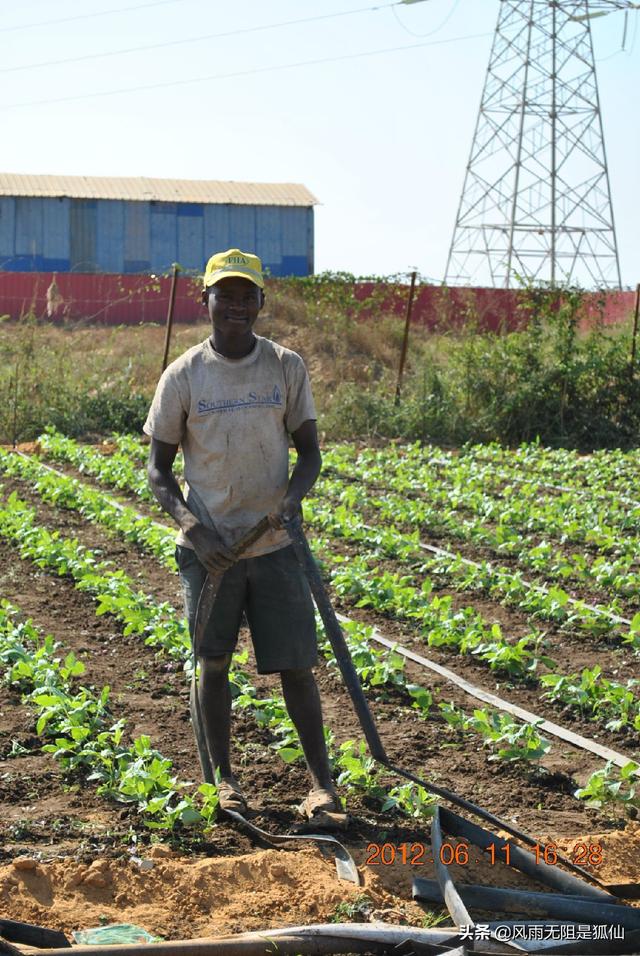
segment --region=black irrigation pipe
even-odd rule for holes
[[[624,767],[630,762],[635,762],[632,758],[547,720],[534,713],[509,702],[471,683],[453,671],[387,638],[374,627],[370,636],[372,640],[427,669],[431,670],[462,689],[468,695],[517,717],[527,723],[534,724],[541,729],[578,748],[594,754],[620,767]],[[338,619],[345,622],[350,619],[342,615],[337,615]],[[636,772],[640,774],[640,769]]]
[[[600,917],[605,922],[615,922],[632,930],[632,937],[640,924],[640,918],[631,908],[620,902],[605,889],[601,881],[559,853],[557,859],[573,872],[590,881],[586,883],[558,868],[538,863],[541,844],[519,829],[446,789],[429,783],[413,774],[392,764],[386,754],[347,648],[345,640],[305,537],[300,520],[296,518],[287,524],[287,530],[297,557],[305,573],[343,677],[373,757],[394,774],[416,783],[448,801],[469,811],[537,849],[537,856],[520,848],[509,845],[515,866],[532,875],[538,882],[553,886],[564,895],[573,897],[578,901],[587,901],[592,921]],[[436,807],[432,828],[433,861],[440,889],[450,914],[458,926],[475,927],[447,867],[441,860],[442,836],[441,820],[452,833],[463,836],[484,850],[501,839],[442,807]],[[554,951],[584,955],[598,953],[633,952],[628,948],[629,940],[621,945],[617,940],[607,940],[605,945],[585,946],[583,941]],[[465,956],[469,949],[463,944],[447,951],[449,956]],[[506,943],[507,951],[523,951],[517,943]]]
[[[564,894],[536,892],[487,886],[480,884],[459,884],[458,891],[463,904],[478,909],[490,912],[506,912],[542,916],[582,923],[603,923],[616,924],[631,930],[640,930],[640,911],[620,904],[597,903],[590,898]],[[433,903],[442,903],[444,898],[439,881],[415,878],[413,882],[413,899]]]
[[[297,557],[306,575],[326,632],[373,758],[395,774],[419,785],[438,796],[486,821],[495,827],[501,828],[529,846],[541,848],[540,842],[507,821],[474,804],[452,791],[433,783],[429,783],[410,772],[393,764],[386,753],[361,686],[338,621],[325,589],[302,528],[301,522],[297,518],[287,524],[287,530]],[[602,882],[584,869],[558,853],[558,859],[569,869],[602,888]],[[610,900],[615,899],[605,890],[601,888],[598,892],[599,898]]]
[[[264,956],[269,953],[284,956],[299,954],[306,956],[327,956],[356,953],[407,956],[418,953],[428,956],[447,956],[454,953],[462,953],[461,949],[451,950],[458,944],[459,935],[456,929],[421,929],[378,922],[374,923],[341,925],[327,924],[273,928],[231,936],[158,942],[153,945],[153,953],[159,956]],[[73,946],[73,956],[149,956],[149,945],[131,944],[99,946]],[[38,949],[30,951],[29,956],[68,956],[67,949]],[[483,956],[482,951],[474,950],[476,956]]]
[[[457,888],[449,872],[449,866],[442,862],[442,835],[443,825],[450,833],[463,837],[482,849],[486,849],[490,840],[495,851],[494,835],[441,807],[436,807],[432,828],[432,843],[436,881],[414,878],[412,898],[429,902],[444,902],[458,926],[475,927],[466,907],[498,912],[513,912],[525,914],[525,925],[532,925],[531,913],[563,920],[575,928],[576,922],[582,919],[587,926],[598,922],[622,930],[622,943],[618,937],[586,946],[583,940],[554,947],[553,953],[571,953],[577,956],[637,952],[636,944],[640,939],[640,912],[586,884],[545,864],[540,864],[545,870],[531,872],[533,855],[512,845],[513,856],[509,864],[539,881],[563,889],[562,893],[535,893],[528,891],[463,884]],[[492,930],[504,929],[506,920],[486,924],[494,939]],[[517,943],[511,941],[504,943],[510,950],[523,951]],[[456,950],[456,955],[465,956],[467,949]],[[528,952],[541,952],[528,948]]]

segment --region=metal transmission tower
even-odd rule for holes
[[[446,271],[446,282],[507,287],[517,285],[519,276],[534,283],[569,284],[619,288],[621,281],[590,26],[590,18],[618,9],[629,9],[638,5],[614,0],[502,0]]]

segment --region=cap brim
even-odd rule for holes
[[[258,277],[257,273],[234,270],[234,271],[221,270],[203,278],[203,286],[206,289],[214,285],[223,279],[235,277],[246,279],[250,281],[262,290],[264,287],[264,281],[262,277]]]

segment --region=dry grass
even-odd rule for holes
[[[580,330],[576,320],[581,297],[571,296],[561,310],[537,300],[537,321],[508,336],[477,332],[474,326],[439,335],[413,325],[401,403],[393,401],[404,325],[401,317],[387,315],[382,302],[357,303],[351,284],[319,279],[268,287],[266,306],[255,331],[301,353],[309,369],[323,432],[332,437],[399,437],[455,443],[494,440],[512,443],[535,439],[582,448],[636,445],[640,415],[640,377],[629,370],[629,335],[622,330]],[[96,326],[54,327],[29,319],[0,326],[0,440],[32,440],[48,423],[74,435],[140,430],[161,369],[165,329],[151,324],[113,328]],[[175,326],[170,358],[174,358],[211,334],[207,321]]]
[[[364,385],[380,379],[398,367],[404,322],[396,317],[364,320],[326,315],[315,315],[297,298],[284,292],[270,298],[255,327],[255,332],[298,352],[305,360],[313,380],[323,390],[332,390],[339,382],[350,381]],[[75,365],[75,372],[95,385],[99,379],[104,383],[127,380],[132,389],[151,394],[161,372],[165,333],[164,326],[152,324],[113,327],[77,325],[51,326],[40,324],[30,326],[31,347],[37,353],[47,352],[58,357],[77,356],[82,365]],[[211,325],[206,321],[174,325],[169,356],[170,361],[208,337]],[[0,352],[9,353],[21,335],[21,323],[6,323],[0,326]],[[414,327],[411,340],[412,352],[423,353],[427,337]]]
[[[94,404],[91,414],[93,422],[96,403],[126,402],[137,396],[138,408],[151,398],[161,372],[165,333],[164,326],[149,324],[110,327],[83,323],[59,326],[27,318],[19,321],[0,323],[0,429],[5,439],[33,437],[49,420],[64,429],[73,425],[72,405],[82,405],[85,398]],[[327,409],[337,388],[347,382],[363,388],[394,378],[400,353],[403,323],[398,318],[360,319],[337,306],[303,298],[297,291],[269,288],[266,306],[256,325],[256,332],[300,353],[308,366],[319,410]],[[211,327],[204,318],[202,322],[174,325],[169,361],[208,337]],[[414,329],[411,352],[414,357],[424,352],[424,343]]]

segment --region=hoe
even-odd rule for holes
[[[591,948],[585,941],[576,944],[566,943],[557,952],[586,954],[597,951],[602,953],[629,952],[629,942],[640,942],[640,911],[627,906],[594,876],[567,858],[557,854],[557,860],[576,875],[539,861],[540,841],[501,818],[445,788],[420,778],[410,771],[397,766],[387,756],[347,647],[345,639],[305,537],[300,520],[296,518],[286,524],[286,528],[297,558],[304,571],[338,665],[373,758],[395,775],[421,786],[449,803],[474,815],[497,829],[501,829],[527,846],[538,849],[535,855],[443,807],[436,807],[430,835],[437,881],[414,879],[413,895],[417,900],[444,901],[457,926],[475,926],[464,903],[487,910],[526,912],[556,920],[600,923],[625,927],[626,938],[622,948],[614,939]],[[533,893],[481,886],[456,888],[447,866],[440,861],[444,830],[482,850],[494,848],[508,856],[511,865],[555,892]],[[216,782],[200,710],[196,682],[197,651],[212,610],[222,575],[210,576],[206,580],[198,603],[193,643],[194,662],[190,706],[201,765],[205,781]],[[331,835],[313,834],[280,836],[264,832],[235,811],[226,814],[260,838],[278,847],[291,840],[307,839],[331,845],[339,875],[359,884],[358,872],[347,850]],[[236,559],[269,528],[266,516],[233,549]],[[318,826],[345,827],[347,820],[341,814],[331,814],[329,819],[317,820]],[[507,950],[522,951],[521,947],[514,945]],[[619,893],[630,889],[621,885]]]

